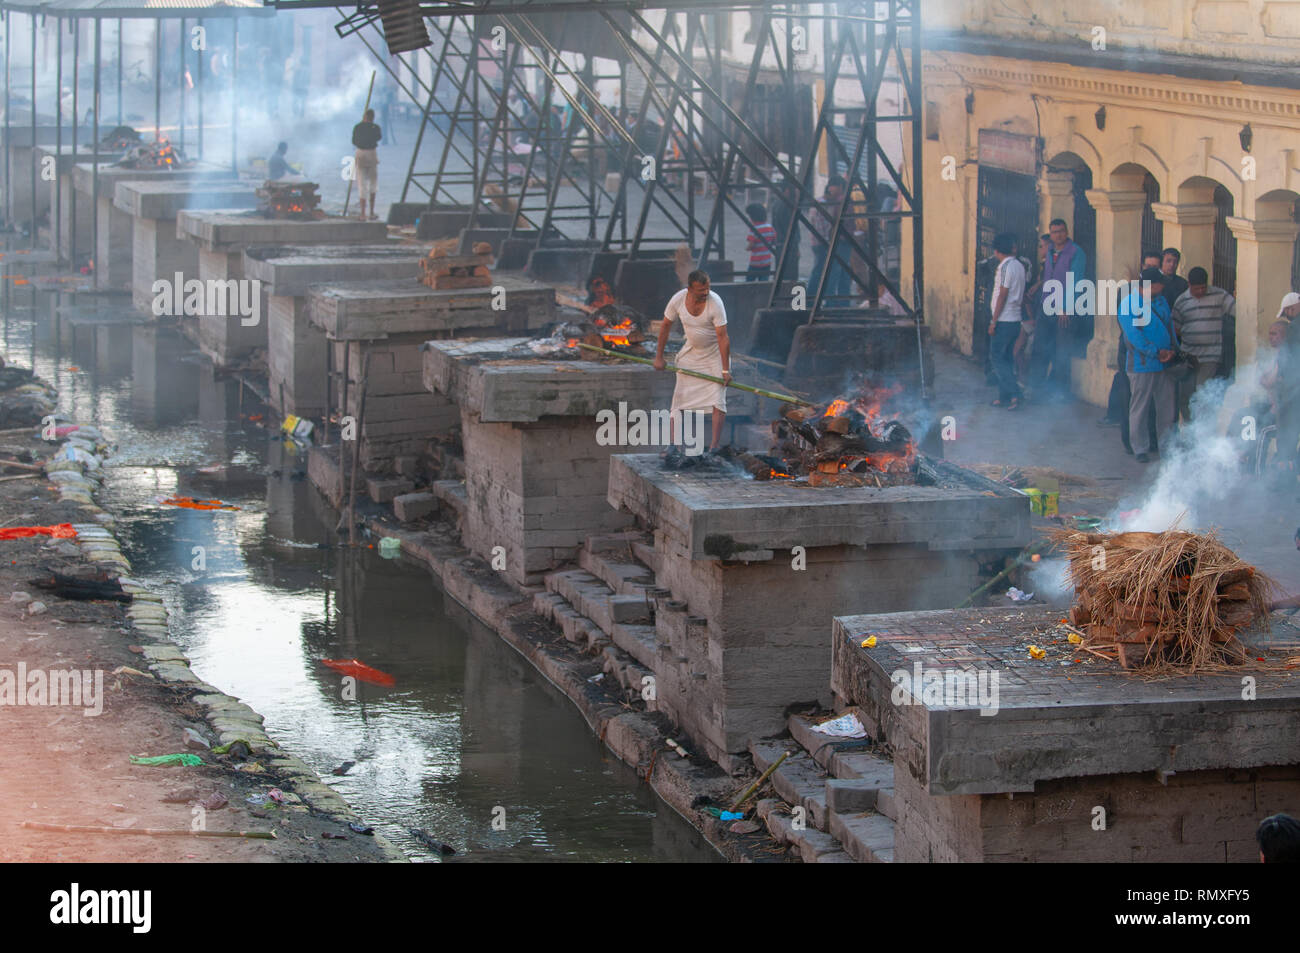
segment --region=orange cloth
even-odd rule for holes
[[[12,527],[0,529],[0,540],[9,540],[27,538],[38,536],[48,536],[56,538],[75,538],[78,534],[71,524],[64,523],[50,526],[28,526]]]

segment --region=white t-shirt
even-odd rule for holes
[[[1026,283],[1026,274],[1023,264],[1015,257],[1006,257],[998,266],[995,276],[994,292],[995,297],[999,288],[1007,288],[1005,300],[1000,313],[995,319],[999,322],[1019,322],[1023,319],[1021,309]]]
[[[700,314],[695,316],[688,311],[686,301],[687,289],[682,289],[671,298],[665,307],[664,320],[671,322],[677,319],[681,322],[687,345],[678,353],[677,363],[681,364],[683,359],[689,361],[692,356],[700,358],[712,357],[718,350],[718,340],[716,328],[725,326],[727,322],[724,304],[718,295],[711,291]]]

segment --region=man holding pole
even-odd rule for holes
[[[369,197],[370,209],[369,220],[377,220],[375,205],[377,188],[377,146],[382,138],[382,129],[374,123],[375,113],[373,108],[366,108],[361,122],[355,125],[352,134],[352,142],[355,148],[354,170],[359,185],[360,201],[360,220],[367,220],[367,197]]]
[[[729,345],[725,308],[720,297],[711,291],[709,274],[697,269],[688,276],[687,287],[676,293],[667,304],[659,332],[654,366],[658,371],[666,368],[664,353],[674,319],[681,321],[686,342],[677,355],[678,374],[670,412],[670,438],[676,444],[677,436],[675,430],[678,418],[688,412],[695,413],[712,412],[712,437],[709,450],[716,451],[720,443],[726,412],[726,386],[731,382]],[[683,374],[682,370],[699,372],[719,378],[717,382]]]

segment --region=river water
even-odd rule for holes
[[[418,860],[432,859],[407,831],[419,827],[459,851],[451,860],[717,861],[716,851],[597,740],[572,704],[506,644],[441,591],[431,573],[415,564],[381,558],[376,550],[337,547],[336,516],[305,478],[306,457],[262,426],[255,396],[235,379],[222,379],[178,331],[146,324],[120,300],[39,292],[6,284],[1,307],[5,355],[11,362],[32,367],[60,390],[61,411],[81,422],[94,421],[116,443],[99,503],[120,517],[116,532],[137,576],[160,589],[170,607],[172,634],[201,677],[265,715],[267,731],[341,793],[363,818]],[[319,660],[355,657],[395,677],[393,688],[359,683],[355,698],[344,697],[341,677]],[[238,510],[196,511],[161,504],[169,494],[223,499]],[[330,773],[350,760],[356,763],[340,777]]]

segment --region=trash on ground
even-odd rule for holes
[[[1027,593],[1015,587],[1010,587],[1005,595],[1014,602],[1028,602],[1034,598],[1034,593]]]
[[[163,755],[145,757],[135,756],[129,756],[132,764],[147,766],[171,766],[175,765],[188,766],[197,766],[203,763],[201,758],[195,755],[187,753],[175,753]]]
[[[49,526],[29,526],[9,527],[0,529],[0,540],[11,540],[29,538],[37,536],[48,536],[53,538],[66,539],[77,538],[77,532],[68,522]]]
[[[854,712],[849,712],[841,716],[812,726],[812,730],[834,737],[857,738],[867,737],[867,732]]]
[[[133,600],[133,596],[123,590],[119,580],[108,578],[103,572],[92,577],[66,575],[45,568],[40,578],[28,580],[28,584],[38,588],[52,591],[62,598],[85,601],[106,600],[128,603]]]
[[[359,823],[353,822],[348,825],[351,830],[358,834],[373,836],[374,832],[372,827]]]

